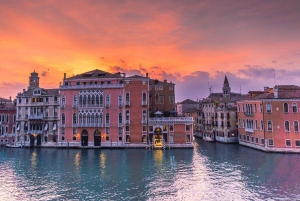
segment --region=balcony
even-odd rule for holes
[[[123,107],[123,103],[118,103],[119,108],[122,108]]]
[[[142,106],[146,106],[147,105],[147,101],[142,101],[141,104]]]
[[[141,120],[141,123],[145,125],[146,123],[147,125],[147,120]]]
[[[130,120],[125,120],[125,124],[128,125],[130,124]]]
[[[110,103],[106,103],[105,105],[107,109],[108,108],[110,107]]]
[[[254,133],[254,129],[252,128],[245,128],[245,132],[252,133]]]
[[[66,105],[64,104],[62,105],[60,105],[61,110],[62,109],[65,109]]]
[[[35,134],[42,134],[44,132],[41,130],[28,130],[28,133]]]
[[[251,116],[252,118],[253,114],[252,112],[244,112],[244,115],[247,116]]]
[[[80,123],[75,125],[77,126],[75,127],[79,128],[92,127],[96,128],[103,127],[103,124],[101,123]]]
[[[29,118],[28,116],[29,120],[39,119],[41,120],[45,117],[44,116],[43,114],[38,115],[32,114],[34,115],[30,115]]]
[[[123,123],[118,123],[118,127],[123,127]]]
[[[125,104],[125,106],[130,106],[130,101],[126,101]]]
[[[62,90],[65,89],[104,89],[108,88],[106,89],[119,88],[123,88],[124,86],[124,84],[96,84],[92,85],[62,85],[58,88]]]
[[[105,126],[106,127],[110,127],[110,123],[106,123]]]
[[[72,108],[77,108],[79,106],[76,104],[72,104]]]
[[[65,124],[60,124],[60,127],[65,128]]]

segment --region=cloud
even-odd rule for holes
[[[41,74],[41,76],[46,77],[48,72],[47,71],[43,71]]]

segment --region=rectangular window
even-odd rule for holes
[[[169,130],[170,132],[174,132],[174,125],[169,125]]]
[[[274,146],[274,140],[273,139],[269,139],[268,141],[268,143],[269,141],[268,146]]]
[[[78,85],[80,85],[80,82],[75,83]]]
[[[126,125],[125,130],[127,132],[131,131],[130,130],[130,126],[128,125]]]
[[[186,135],[186,141],[187,143],[191,142],[190,135]]]
[[[73,128],[73,134],[76,134],[76,128]]]
[[[247,136],[243,135],[243,140],[246,141],[246,137]]]
[[[256,104],[254,104],[254,112],[256,112],[257,111]]]
[[[265,140],[263,139],[261,139],[261,145],[265,145]]]
[[[258,144],[258,138],[256,138],[256,144]]]
[[[291,140],[286,140],[286,145],[287,147],[291,147]]]
[[[261,130],[264,130],[264,124],[262,120],[261,121]]]
[[[62,128],[62,134],[65,134],[65,130],[66,129]]]
[[[172,143],[174,142],[174,135],[169,135],[169,142]]]
[[[149,126],[149,132],[153,132],[153,126]]]
[[[266,109],[267,113],[271,113],[271,104],[269,103],[266,104]]]
[[[296,147],[300,147],[300,140],[295,140],[295,145]]]
[[[190,130],[190,125],[186,125],[186,132],[189,132]]]
[[[121,126],[119,129],[119,132],[117,133],[122,134],[123,132],[123,128]]]
[[[147,136],[145,135],[142,136],[142,141],[143,143],[147,143]]]
[[[254,143],[254,137],[251,137],[251,142]]]
[[[263,107],[261,103],[260,105],[260,113],[264,112],[263,111]]]
[[[130,143],[130,135],[126,135],[126,143]]]
[[[147,126],[143,126],[142,129],[143,132],[147,132]]]
[[[247,136],[247,140],[249,143],[249,136]]]
[[[109,134],[110,132],[110,128],[106,128],[106,134]]]

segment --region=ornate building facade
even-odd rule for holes
[[[11,98],[9,99],[0,98],[0,145],[11,144],[15,142],[16,124],[16,109],[15,102],[12,101]]]
[[[58,129],[59,115],[59,93],[58,89],[44,89],[39,86],[39,77],[37,72],[32,72],[29,78],[29,85],[26,91],[24,88],[22,92],[18,93],[16,103],[17,110],[16,113],[16,137],[17,137],[16,141],[19,143],[32,146],[36,145],[40,146],[42,145],[47,146],[47,145],[51,146],[57,142]]]

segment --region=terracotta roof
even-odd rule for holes
[[[120,72],[118,73],[113,73],[115,74],[110,73],[97,69],[90,71],[80,74],[67,78],[66,79],[66,80],[75,79],[83,79],[87,78],[85,79],[94,78],[113,78],[122,77]]]
[[[181,102],[178,103],[180,104],[196,104],[199,102],[195,101],[189,99],[187,99]]]

